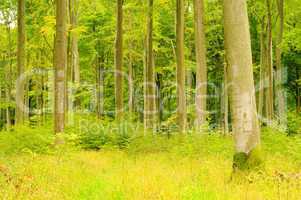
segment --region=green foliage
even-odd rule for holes
[[[138,125],[131,124],[126,121],[119,123],[113,121],[113,122],[106,120],[102,120],[92,121],[93,119],[86,118],[85,120],[80,123],[79,127],[73,127],[69,128],[66,132],[67,137],[67,141],[81,148],[88,150],[98,150],[109,147],[112,148],[123,149],[127,148],[133,137],[135,137],[136,129],[140,128],[138,123]]]
[[[301,118],[300,114],[297,113],[293,111],[294,112],[288,112],[288,116],[287,114],[288,120],[288,125],[287,123],[288,129],[288,134],[290,135],[294,135],[296,134],[301,135],[301,125],[300,127],[301,122]]]
[[[121,199],[142,200],[152,200],[157,197],[161,199],[207,199],[221,199],[225,200],[240,199],[298,199],[300,195],[300,181],[299,174],[301,158],[301,138],[296,136],[292,137],[271,129],[264,129],[262,135],[262,149],[265,153],[265,165],[257,170],[240,173],[231,179],[233,152],[232,148],[233,144],[232,138],[213,133],[205,135],[194,134],[188,135],[173,135],[169,138],[164,135],[145,135],[141,131],[132,138],[126,149],[121,150],[115,149],[103,149],[99,151],[71,151],[55,152],[50,155],[37,154],[9,155],[0,154],[0,197],[8,200],[19,199],[75,199],[99,199],[116,200]],[[44,127],[33,130],[25,130],[28,137],[37,140],[37,135],[44,132]],[[132,130],[124,127],[124,131],[119,129],[120,133],[133,134]],[[70,135],[76,131],[70,128],[66,134]],[[11,135],[23,135],[11,132]],[[6,135],[5,142],[10,143]],[[1,132],[1,146],[3,141]]]
[[[23,126],[19,126],[21,127],[15,127],[13,131],[1,132],[0,133],[0,145],[1,153],[4,154],[27,153],[50,153],[52,144],[54,140],[54,136],[51,129],[49,129],[49,127],[33,129]]]

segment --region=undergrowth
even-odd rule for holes
[[[262,148],[264,165],[256,170],[232,176],[233,148],[233,143],[231,135],[226,136],[213,132],[200,134],[192,133],[181,135],[175,133],[165,134],[144,133],[139,125],[134,128],[128,124],[117,124],[113,122],[103,128],[88,126],[83,129],[72,127],[67,128],[64,137],[66,143],[64,147],[57,149],[54,145],[54,137],[50,127],[41,127],[33,129],[22,127],[15,128],[11,131],[0,133],[0,199],[10,200],[19,199],[42,199],[73,199],[136,200],[153,200],[158,199],[171,200],[194,200],[223,199],[227,200],[238,199],[282,199],[297,200],[301,195],[301,174],[300,170],[301,162],[301,138],[297,134],[289,136],[284,133],[267,128],[262,129]]]

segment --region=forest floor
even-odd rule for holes
[[[259,169],[241,174],[231,179],[232,167],[233,144],[231,138],[216,135],[200,136],[199,140],[190,136],[180,139],[161,139],[151,138],[131,144],[125,151],[112,148],[108,148],[98,151],[89,151],[65,149],[48,154],[25,153],[0,156],[0,199],[9,200],[23,199],[44,200],[62,200],[66,199],[75,200],[79,199],[86,200],[160,200],[211,200],[215,199],[244,200],[278,199],[289,200],[297,200],[301,198],[301,139],[297,137],[289,137],[276,133],[264,133],[262,144],[264,163]]]

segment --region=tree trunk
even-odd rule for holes
[[[123,91],[122,87],[123,83],[123,70],[122,72],[123,64],[123,30],[122,26],[123,22],[123,0],[117,0],[117,20],[116,33],[115,62],[115,90],[116,111],[116,120],[119,121],[122,119],[123,113]]]
[[[177,0],[176,21],[176,47],[177,69],[177,118],[179,127],[179,131],[183,133],[186,129],[187,117],[186,100],[185,87],[185,79],[186,75],[184,63],[184,58],[185,60],[184,53],[184,0]]]
[[[206,52],[205,36],[204,7],[204,1],[202,0],[194,0],[195,30],[195,35],[196,57],[196,113],[197,115],[196,124],[198,128],[203,125],[206,121],[206,106],[207,84],[207,75]]]
[[[228,119],[229,107],[228,90],[228,74],[227,76],[228,70],[228,66],[227,61],[225,61],[224,66],[224,78],[223,91],[222,96],[223,102],[222,106],[223,122],[223,130],[225,135],[228,134],[229,130],[229,124]]]
[[[18,38],[17,57],[18,73],[17,77],[16,86],[16,124],[22,124],[24,120],[24,82],[22,79],[22,75],[24,75],[25,61],[26,57],[25,48],[25,0],[18,0]]]
[[[265,113],[263,111],[264,107],[264,101],[265,83],[265,73],[266,65],[265,51],[266,53],[265,46],[265,24],[264,19],[263,17],[261,25],[260,42],[260,77],[259,88],[258,107],[258,115],[261,120],[265,119],[264,118],[263,114]]]
[[[13,65],[12,58],[12,42],[10,25],[8,23],[6,29],[7,29],[8,43],[8,48],[7,46],[8,52],[8,56],[7,54],[8,60],[8,68],[6,72],[7,80],[6,85],[7,83],[6,92],[6,99],[7,103],[11,104],[11,99],[12,81],[12,69]],[[11,121],[10,106],[7,106],[6,111],[6,126],[8,130],[11,128]]]
[[[97,115],[100,120],[103,117],[104,113],[104,58],[99,56],[97,56],[96,61],[96,79],[97,97]]]
[[[285,98],[284,89],[282,85],[284,82],[282,62],[282,51],[281,46],[283,38],[284,24],[284,1],[282,0],[277,0],[277,4],[279,17],[279,28],[277,37],[276,52],[276,70],[277,68],[276,76],[277,74],[276,81],[276,98],[278,110],[278,114],[279,120],[280,125],[285,126],[287,122],[285,114]]]
[[[233,125],[233,130],[235,142],[235,148],[236,152],[233,165],[234,169],[239,169],[243,168],[249,159],[248,159],[253,151],[260,143],[260,130],[257,117],[256,108],[256,104],[253,73],[252,64],[251,42],[250,39],[249,24],[247,10],[247,5],[245,0],[224,0],[224,16],[225,38],[225,43],[227,60],[229,63],[229,71],[228,73],[231,84],[230,102],[231,104],[231,113]]]
[[[301,109],[301,102],[300,89],[299,85],[297,81],[297,79],[298,81],[300,77],[299,74],[298,66],[296,64],[295,68],[296,76],[296,86],[295,84],[296,91],[295,89],[296,95],[296,112],[299,113],[300,113]]]
[[[65,125],[65,97],[66,87],[65,83],[66,79],[66,74],[67,50],[66,25],[66,0],[56,0],[56,27],[55,50],[54,62],[55,68],[55,112],[54,120],[55,128],[55,133],[60,133],[64,131]]]
[[[144,110],[146,119],[145,120],[145,128],[147,129],[151,129],[154,127],[155,119],[155,109],[156,111],[155,105],[156,97],[155,99],[156,93],[155,95],[156,90],[155,89],[156,87],[154,74],[153,51],[153,41],[152,43],[153,37],[153,0],[148,0],[148,10],[147,29],[146,50],[146,80],[145,84],[146,90],[146,109]]]
[[[267,67],[266,73],[267,72],[268,83],[267,92],[267,96],[266,94],[267,102],[266,100],[267,106],[267,120],[269,125],[273,119],[274,113],[274,103],[273,98],[274,100],[273,87],[273,71],[272,52],[272,23],[271,4],[271,0],[266,0],[267,8],[267,49],[266,47],[267,53],[267,57],[266,59],[267,63],[266,67]]]
[[[78,9],[78,0],[70,0],[70,15],[71,29],[73,30],[71,36],[71,66],[72,76],[72,80],[75,84],[79,84],[80,82],[80,69],[79,60],[78,41],[78,35],[76,31],[74,31],[77,27]]]
[[[131,38],[130,37],[129,46],[129,54],[128,71],[128,83],[129,97],[128,102],[129,112],[131,115],[134,114],[134,77],[133,60],[133,56],[134,44]],[[132,19],[133,19],[132,15],[130,13],[130,18],[129,25],[130,29],[133,29]]]
[[[133,47],[132,42],[133,41],[130,41],[129,60],[128,77],[129,81],[128,79],[129,94],[129,98],[128,102],[129,110],[130,114],[133,114],[134,112],[134,82],[133,73],[134,75],[133,70],[133,61],[132,52],[131,52]]]

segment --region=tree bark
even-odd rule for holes
[[[8,68],[6,72],[7,77],[7,81],[8,80],[6,84],[7,84],[6,93],[6,100],[9,105],[10,105],[11,101],[12,80],[12,69],[13,65],[12,58],[12,48],[11,50],[12,44],[11,31],[10,24],[7,24],[7,28],[6,26],[7,31],[8,41],[8,45],[7,50],[8,48],[8,56],[7,54],[8,60]],[[10,112],[11,110],[10,106],[7,106],[6,111],[6,126],[8,130],[11,128],[11,114]]]
[[[122,71],[123,65],[123,30],[122,26],[123,22],[123,0],[117,0],[117,17],[116,32],[115,61],[115,91],[116,111],[116,120],[119,121],[122,119],[123,113],[123,91],[122,87],[123,83],[123,73],[122,75],[123,69]]]
[[[277,0],[277,4],[279,17],[279,28],[277,37],[276,52],[276,70],[277,68],[276,76],[277,74],[276,81],[276,98],[278,110],[278,116],[280,125],[286,126],[287,122],[285,114],[285,97],[283,85],[284,81],[282,62],[282,51],[281,46],[283,38],[284,24],[284,1],[282,0]]]
[[[54,62],[55,68],[55,112],[54,120],[55,128],[55,133],[60,133],[64,131],[65,125],[65,106],[66,106],[65,102],[66,94],[65,96],[66,88],[66,83],[65,85],[66,78],[66,74],[67,54],[66,19],[67,10],[66,7],[66,0],[56,0],[56,27],[55,50]]]
[[[17,63],[18,69],[16,85],[16,124],[22,124],[24,120],[24,82],[22,79],[22,75],[24,75],[25,61],[26,57],[25,48],[25,0],[18,0],[18,37],[17,58]]]
[[[78,33],[75,31],[73,31],[77,28],[78,8],[78,0],[70,0],[70,15],[71,29],[73,30],[71,36],[71,62],[72,80],[75,84],[79,84],[80,82],[80,70],[79,59],[78,40]]]
[[[264,116],[263,117],[264,111],[263,113],[264,105],[264,101],[265,83],[265,69],[266,64],[265,51],[266,53],[265,46],[265,22],[263,17],[261,24],[260,43],[260,77],[259,88],[258,107],[258,115],[261,120],[263,120]]]
[[[185,89],[185,79],[186,75],[184,61],[185,57],[184,56],[184,0],[177,0],[176,17],[176,47],[177,69],[177,118],[179,127],[179,131],[183,133],[186,129],[187,117],[186,98]]]
[[[301,109],[301,100],[300,91],[300,87],[297,81],[298,80],[300,79],[299,70],[298,71],[298,67],[296,64],[295,68],[296,76],[295,90],[296,96],[296,112],[299,113],[300,113]]]
[[[95,67],[96,69],[96,79],[97,97],[97,115],[100,120],[103,117],[104,113],[104,58],[99,56],[97,56],[96,61]]]
[[[223,91],[222,96],[223,102],[222,106],[223,110],[222,109],[223,119],[223,130],[225,135],[228,134],[229,130],[228,113],[229,115],[229,106],[228,89],[229,85],[228,84],[228,74],[227,76],[228,70],[228,66],[227,61],[225,61],[224,66],[224,78]]]
[[[133,67],[133,61],[132,52],[131,52],[133,47],[132,44],[132,42],[130,42],[130,45],[129,60],[128,77],[129,81],[128,79],[129,95],[129,99],[128,103],[129,109],[130,114],[133,114],[134,112],[134,79],[133,74],[134,76]]]
[[[129,42],[129,48],[128,72],[128,81],[129,97],[128,102],[129,112],[132,116],[134,113],[134,76],[133,61],[134,63],[133,57],[134,43],[132,39],[130,37]],[[134,29],[132,21],[133,17],[131,13],[130,15],[130,19],[129,24],[130,29]]]
[[[273,71],[272,52],[272,23],[271,4],[271,0],[266,0],[267,8],[267,46],[266,51],[267,51],[266,55],[267,55],[266,59],[267,65],[266,64],[267,70],[266,69],[267,74],[268,84],[266,97],[267,99],[266,103],[267,109],[267,120],[269,125],[273,119],[274,113],[274,102],[273,83]]]
[[[156,107],[155,109],[156,102],[155,104],[156,99],[155,96],[156,96],[155,92],[156,92],[155,88],[156,88],[154,73],[153,46],[153,0],[148,0],[148,10],[147,25],[147,29],[146,50],[146,80],[145,84],[146,90],[146,109],[144,110],[146,119],[145,120],[145,128],[147,129],[151,129],[154,127],[155,119],[155,115]]]
[[[204,1],[202,0],[194,0],[195,33],[196,58],[196,113],[197,115],[196,124],[198,128],[203,125],[206,121],[206,110],[207,80],[207,74],[206,53],[205,34],[204,7]]]
[[[234,168],[241,168],[246,163],[239,163],[241,157],[243,157],[243,161],[247,161],[252,152],[260,144],[260,130],[257,117],[256,108],[256,104],[253,73],[252,64],[251,42],[250,39],[249,24],[247,10],[247,5],[245,0],[224,0],[224,17],[225,43],[227,60],[229,63],[229,71],[228,73],[231,84],[230,100],[231,106],[231,112],[236,153],[234,157]]]

